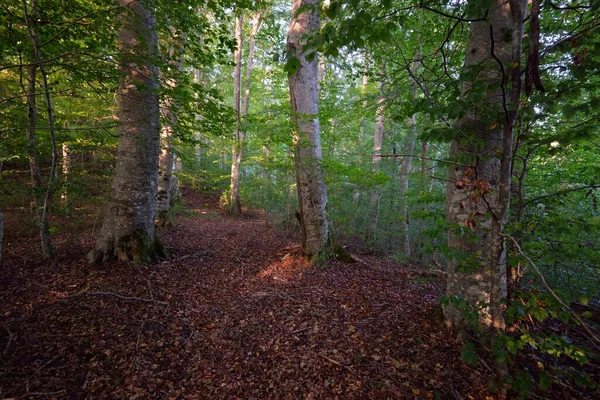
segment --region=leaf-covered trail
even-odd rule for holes
[[[332,262],[321,268],[312,268],[299,258],[298,234],[275,229],[265,216],[258,214],[240,220],[222,216],[209,199],[190,193],[185,202],[196,209],[178,219],[175,227],[161,232],[162,241],[173,251],[173,259],[147,267],[135,267],[116,262],[100,267],[87,265],[83,257],[93,240],[90,235],[71,231],[57,246],[64,255],[55,269],[36,263],[34,253],[22,255],[15,237],[10,238],[1,288],[0,322],[4,327],[0,333],[0,394],[3,398],[44,393],[46,398],[171,398],[176,399],[213,398],[297,399],[308,398],[486,398],[488,370],[467,368],[460,360],[460,346],[430,318],[443,286],[440,279],[424,270],[405,268],[390,260],[373,256],[359,256],[363,262],[352,264]],[[111,294],[139,298],[131,301]]]

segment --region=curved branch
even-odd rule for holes
[[[552,193],[540,196],[537,197],[529,200],[524,203],[523,203],[522,207],[526,207],[528,205],[532,203],[535,203],[543,199],[554,196],[566,193],[582,190],[589,189],[593,189],[600,188],[600,185],[599,185],[591,184],[593,185],[588,185],[580,187],[560,190]]]

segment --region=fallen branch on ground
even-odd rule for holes
[[[168,305],[167,302],[144,298],[124,296],[116,293],[110,292],[82,292],[77,294],[61,297],[62,299],[77,297],[84,295],[88,295],[92,296],[99,295],[104,295],[116,297],[123,300],[139,301],[143,302],[163,304],[164,305]]]

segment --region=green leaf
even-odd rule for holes
[[[287,61],[284,67],[284,71],[288,73],[288,76],[294,75],[298,69],[299,69],[301,64],[299,59],[294,56],[289,56],[291,57],[288,57]]]
[[[475,345],[472,342],[468,341],[464,343],[466,344],[465,345],[461,351],[461,360],[469,364],[474,366],[477,365],[478,361],[475,349]]]

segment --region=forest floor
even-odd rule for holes
[[[147,267],[115,262],[100,266],[88,265],[84,255],[94,244],[92,225],[98,230],[97,210],[67,222],[54,235],[59,263],[53,267],[41,262],[35,233],[24,233],[25,212],[5,212],[6,226],[5,248],[0,287],[0,398],[223,399],[415,398],[422,399],[494,398],[488,391],[491,370],[484,359],[474,368],[460,361],[461,345],[432,317],[444,287],[444,275],[424,268],[401,265],[382,256],[357,254],[351,244],[347,249],[360,260],[350,265],[332,261],[319,268],[309,266],[299,255],[298,232],[280,229],[263,213],[248,210],[244,218],[232,219],[219,210],[217,197],[188,192],[184,198],[185,211],[177,217],[174,227],[160,230],[159,236],[172,253],[171,259]]]

